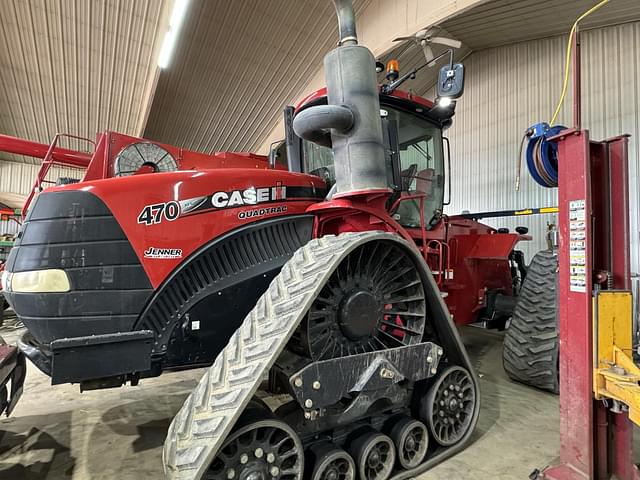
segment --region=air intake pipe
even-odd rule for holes
[[[330,143],[333,149],[336,174],[336,196],[372,190],[388,190],[377,81],[374,56],[367,48],[358,45],[352,4],[351,0],[334,0],[339,22],[340,39],[339,46],[327,54],[324,60],[328,105],[310,107],[297,114],[293,122],[293,127],[297,135],[309,141],[326,146]]]

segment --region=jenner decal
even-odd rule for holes
[[[180,249],[162,248],[150,247],[144,251],[144,257],[154,259],[173,259],[182,258],[182,250]]]

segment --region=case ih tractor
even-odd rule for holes
[[[442,131],[450,125],[454,110],[397,90],[400,81],[378,87],[373,54],[357,44],[351,1],[335,0],[340,26],[340,45],[325,57],[327,87],[285,111],[286,141],[268,158],[250,154],[223,153],[207,155],[108,132],[99,136],[93,155],[1,137],[0,150],[44,157],[43,172],[56,163],[87,168],[82,181],[47,189],[35,197],[7,263],[3,283],[8,300],[28,330],[20,342],[20,350],[55,383],[79,383],[82,389],[116,387],[170,370],[211,366],[172,423],[164,450],[165,471],[170,478],[365,480],[412,477],[464,448],[477,421],[479,402],[478,383],[454,324],[482,321],[501,324],[511,313],[523,269],[513,246],[527,236],[497,230],[467,218],[443,216],[446,156]],[[454,98],[462,92],[462,66],[451,63],[442,69],[438,93]]]

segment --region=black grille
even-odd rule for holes
[[[311,238],[313,216],[296,216],[272,220],[253,224],[216,239],[195,253],[159,288],[140,318],[136,326],[138,330],[151,330],[155,333],[154,352],[161,353],[165,351],[174,326],[179,323],[180,318],[203,298],[236,284],[281,268],[284,263],[303,245]],[[242,322],[243,318],[228,321]]]
[[[60,338],[103,334],[130,331],[152,292],[151,284],[138,258],[120,226],[108,208],[97,196],[85,191],[71,190],[67,191],[41,193],[32,207],[7,262],[7,271],[16,272],[56,268],[65,270],[70,280],[71,291],[62,293],[11,293],[7,295],[16,312],[38,342],[47,343]]]

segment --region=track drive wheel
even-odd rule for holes
[[[505,335],[503,347],[503,365],[506,372],[512,380],[555,393],[559,393],[559,347],[557,311],[557,252],[545,249],[534,256],[529,267],[513,313],[509,327]]]
[[[397,459],[400,466],[405,469],[410,469],[419,465],[423,460],[427,452],[429,441],[427,427],[421,422],[415,419],[404,416],[400,418],[394,418],[392,427],[389,434],[397,449]]]
[[[298,436],[289,425],[278,419],[269,411],[259,408],[251,408],[245,411],[232,433],[228,437],[203,478],[214,480],[222,479],[235,480],[302,480],[304,468],[304,456],[302,444]]]
[[[392,472],[395,461],[395,448],[392,440],[387,436],[379,432],[372,431],[361,434],[351,444],[349,449],[355,460],[359,480],[385,480],[389,478]]]
[[[310,448],[310,459],[314,462],[311,480],[355,480],[356,476],[354,460],[346,451],[327,442],[321,444],[315,445]]]
[[[470,374],[466,369],[458,366],[452,366],[442,372],[431,387],[428,393],[422,400],[421,411],[433,438],[437,443],[443,446],[450,446],[460,441],[465,435],[473,424],[474,410],[477,404],[475,386]]]

